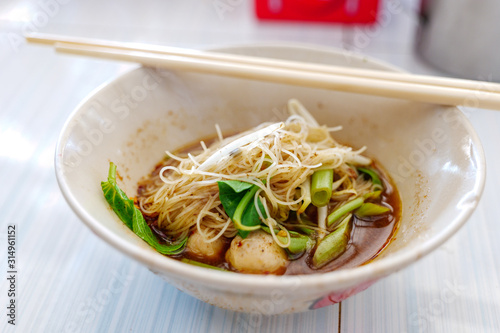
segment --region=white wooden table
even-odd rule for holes
[[[226,12],[217,11],[212,0],[154,1],[3,0],[0,4],[0,313],[0,332],[339,332],[500,332],[500,219],[497,211],[500,198],[500,112],[464,109],[482,139],[486,153],[488,173],[485,191],[480,205],[464,228],[442,247],[412,266],[377,283],[367,290],[337,305],[304,313],[268,317],[236,313],[213,307],[180,292],[141,266],[110,247],[90,232],[71,211],[61,195],[54,176],[53,161],[54,147],[59,131],[70,112],[93,89],[130,68],[129,64],[57,55],[51,49],[24,44],[22,32],[36,31],[130,41],[137,41],[196,48],[266,41],[300,42],[342,48],[373,56],[417,73],[440,73],[425,65],[414,53],[417,0],[392,1],[401,5],[401,11],[394,12],[385,7],[385,20],[374,27],[344,27],[319,24],[262,23],[254,20],[251,1],[221,0],[230,6]],[[16,297],[16,326],[8,324],[10,289],[7,246],[9,225],[16,225]]]

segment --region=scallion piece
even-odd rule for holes
[[[301,253],[314,246],[314,241],[309,237],[293,231],[289,231],[290,237],[290,244],[287,248],[289,252],[293,254],[297,254]],[[287,242],[287,237],[279,236],[277,233],[276,236],[280,242],[285,243]],[[261,226],[262,230],[263,230],[269,234],[271,234],[269,227]]]
[[[311,200],[313,204],[317,207],[321,207],[327,205],[330,200],[332,192],[333,176],[333,169],[328,169],[326,170],[318,170],[314,172],[311,178]]]
[[[379,198],[381,196],[382,192],[381,190],[377,190],[377,191],[367,193],[362,197],[366,200],[370,200],[369,199],[375,200]]]
[[[309,236],[310,235],[314,233],[315,232],[311,229],[304,226],[297,226],[296,228],[298,229],[305,234]]]
[[[292,234],[292,232],[290,232],[290,244],[287,249],[290,253],[295,254],[301,253],[314,246],[314,241],[310,238],[304,235],[297,233]],[[277,236],[279,240],[283,243],[287,241],[286,237],[281,236]]]
[[[312,263],[315,268],[320,268],[339,257],[341,255],[346,251],[350,237],[351,225],[350,221],[352,217],[352,214],[350,214],[345,218],[344,218],[337,228],[331,233],[321,240],[313,256]]]
[[[364,200],[361,196],[358,198],[348,202],[335,210],[328,216],[327,222],[327,226],[329,227],[335,222],[341,218],[344,215],[358,208],[363,204]]]
[[[384,206],[372,203],[363,203],[355,212],[356,216],[361,217],[380,215],[387,213],[391,210],[389,207]]]
[[[367,167],[358,167],[357,170],[368,175],[371,179],[375,190],[381,190],[383,189],[383,185],[381,180],[378,174],[373,168]]]

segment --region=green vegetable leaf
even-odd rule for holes
[[[132,218],[134,211],[134,204],[132,200],[119,188],[116,182],[116,165],[111,162],[108,174],[108,182],[101,182],[101,187],[105,198],[108,203],[119,218],[132,230]]]
[[[234,180],[228,180],[226,181],[221,181],[218,183],[223,183],[226,185],[230,186],[233,190],[234,192],[239,193],[246,190],[251,188],[253,185],[253,184],[246,182]]]
[[[227,215],[232,219],[233,219],[234,214],[238,205],[247,192],[243,190],[239,192],[235,191],[233,187],[230,184],[235,181],[218,181],[219,195],[220,200]],[[249,185],[252,186],[252,184],[244,183]],[[228,185],[227,182],[232,182]],[[244,182],[239,182],[242,183]]]
[[[249,227],[260,226],[261,221],[254,203],[252,196],[252,200],[246,208],[242,216],[241,221],[241,225]],[[267,214],[265,213],[265,209],[260,199],[259,198],[258,203],[259,209],[263,217],[267,219]],[[250,230],[239,230],[239,234],[242,238],[246,238],[250,232]]]
[[[219,197],[224,209],[239,231],[239,235],[243,238],[247,237],[250,231],[259,229],[260,227],[261,221],[254,203],[254,194],[258,191],[259,187],[250,183],[240,181],[231,180],[227,181],[218,181],[219,193]],[[258,203],[259,209],[264,218],[268,218],[263,205],[259,198]]]
[[[113,210],[124,224],[128,226],[135,234],[145,241],[156,250],[162,254],[171,255],[180,253],[183,249],[186,243],[188,238],[186,237],[181,241],[175,244],[166,245],[160,244],[150,228],[147,224],[140,210],[135,206],[133,201],[116,185],[116,165],[111,162],[107,182],[101,182],[101,186],[106,200]]]
[[[140,210],[134,207],[133,222],[133,232],[160,253],[167,255],[173,255],[182,252],[187,241],[188,237],[186,237],[181,241],[175,244],[168,245],[160,244],[150,228],[147,224]]]

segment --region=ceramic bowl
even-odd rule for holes
[[[466,221],[478,203],[485,181],[485,164],[482,147],[475,132],[462,112],[457,108],[409,101],[215,76],[139,67],[101,86],[79,105],[66,122],[58,141],[55,162],[56,173],[61,190],[72,209],[95,234],[126,255],[144,265],[177,288],[203,301],[229,310],[270,314],[297,312],[333,304],[365,289],[378,280],[409,265],[438,247],[455,233]],[[342,125],[344,130],[335,133],[335,138],[356,148],[368,146],[367,154],[381,162],[396,184],[402,200],[401,223],[395,240],[373,261],[360,267],[310,275],[290,276],[259,276],[215,271],[186,264],[157,253],[125,226],[110,209],[102,195],[100,182],[106,179],[110,160],[117,164],[120,175],[119,186],[131,196],[135,195],[137,181],[149,172],[164,155],[164,150],[173,150],[215,134],[215,123],[225,132],[241,131],[266,121],[276,121],[286,118],[284,107],[289,98],[298,98],[321,123],[331,126]],[[227,48],[219,51],[354,67],[387,70],[398,70],[380,61],[331,49],[292,45],[256,45]]]

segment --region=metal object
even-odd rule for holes
[[[500,81],[500,0],[422,0],[420,16],[421,21],[417,38],[417,53],[428,62],[438,68],[456,76],[472,79],[478,79],[488,81]]]

